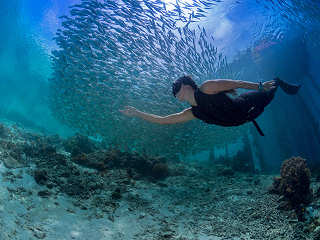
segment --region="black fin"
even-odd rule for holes
[[[290,84],[284,81],[277,77],[273,79],[276,81],[277,85],[279,85],[284,92],[291,95],[297,94],[297,93],[299,90],[301,86],[302,85],[298,85]]]

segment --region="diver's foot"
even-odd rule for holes
[[[274,77],[274,81],[275,81],[277,86],[280,86],[283,91],[288,94],[292,95],[297,94],[297,93],[299,90],[301,86],[302,85],[298,85],[290,84],[280,79],[281,78],[276,77],[275,79]]]

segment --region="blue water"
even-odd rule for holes
[[[95,11],[91,11],[81,20],[75,20],[80,16],[76,11],[72,14],[70,6],[82,1],[22,1],[0,2],[1,37],[0,42],[0,117],[49,134],[57,133],[66,137],[78,132],[121,147],[126,150],[135,150],[168,157],[204,161],[209,159],[210,151],[214,153],[214,158],[233,156],[247,144],[250,148],[257,169],[276,171],[283,160],[292,156],[302,156],[311,164],[318,164],[320,153],[319,103],[320,83],[319,69],[320,37],[320,8],[317,1],[219,1],[209,4],[205,1],[194,1],[198,6],[191,7],[189,11],[183,0],[180,5],[184,12],[179,13],[178,6],[170,6],[169,0],[165,11],[161,1],[153,1],[153,12],[147,6],[134,8],[136,1],[124,1],[114,5],[112,0],[107,5],[101,1]],[[206,80],[216,78],[232,78],[255,82],[271,80],[275,75],[292,83],[303,84],[297,96],[289,96],[280,91],[262,115],[257,119],[266,136],[260,137],[251,123],[235,128],[209,126],[197,121],[175,126],[159,126],[123,116],[117,111],[125,105],[132,105],[143,111],[163,115],[183,110],[188,105],[178,102],[171,94],[171,82],[183,74],[192,74],[198,84]],[[71,17],[70,24],[77,22],[78,30],[60,32],[60,40],[56,35],[59,29],[66,30],[63,25],[67,18],[58,18],[64,15]],[[169,26],[160,24],[152,29],[152,18],[167,21]],[[96,24],[85,23],[84,19],[100,21],[100,30]],[[184,35],[183,28],[187,23],[190,32]],[[99,10],[112,18],[101,18]],[[217,53],[205,51],[216,47]],[[55,52],[66,58],[58,60]],[[188,18],[193,9],[195,18]],[[132,10],[132,17],[126,10]],[[196,48],[191,44],[194,39]],[[112,17],[120,21],[114,22]]]

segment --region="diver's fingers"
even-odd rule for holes
[[[123,107],[125,108],[118,110],[122,112],[130,110],[131,107],[129,106],[125,106]]]
[[[121,112],[125,114],[127,114],[130,109],[129,110],[128,106],[123,107],[125,108],[118,110]]]
[[[119,110],[120,112],[128,116],[133,116],[136,111],[137,111],[134,107],[130,106],[125,106],[124,109]]]
[[[120,110],[121,113],[127,116],[131,116],[132,115],[129,111],[125,110]]]
[[[122,114],[126,114],[126,110],[121,109],[118,111],[122,113]]]
[[[133,107],[128,105],[126,106],[125,107],[126,110],[132,110],[136,108]]]

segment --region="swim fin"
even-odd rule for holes
[[[275,80],[277,85],[280,86],[283,91],[288,94],[292,95],[297,94],[297,93],[299,90],[301,86],[302,85],[298,85],[290,84],[284,81],[277,77],[273,79]]]

